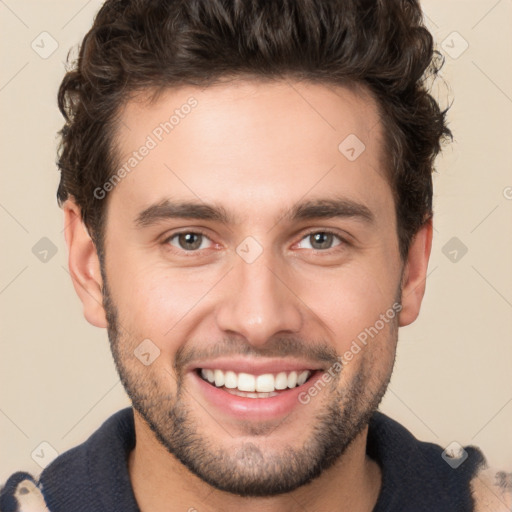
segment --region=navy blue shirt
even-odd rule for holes
[[[84,443],[62,454],[43,471],[38,483],[25,473],[16,473],[10,477],[0,494],[0,512],[18,512],[17,502],[14,493],[20,481],[27,477],[39,485],[50,512],[140,512],[133,493],[127,467],[128,455],[135,445],[135,434],[132,408],[128,408],[118,412],[111,417]],[[382,489],[373,512],[469,512],[474,509],[469,483],[485,460],[478,448],[465,446],[468,458],[455,469],[442,458],[443,449],[438,445],[419,441],[408,431],[398,423],[380,412],[375,412],[370,421],[367,444],[367,454],[378,463],[382,472]]]

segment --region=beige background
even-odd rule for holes
[[[435,238],[423,310],[418,322],[401,331],[396,370],[381,409],[407,426],[418,438],[446,445],[453,441],[481,446],[492,464],[512,472],[512,102],[512,0],[482,0],[478,1],[428,0],[423,3],[430,27],[447,57],[444,75],[450,87],[439,91],[443,104],[455,99],[449,119],[457,140],[438,161],[435,203]],[[101,2],[97,0],[7,0],[0,2],[0,31],[2,38],[0,87],[1,125],[1,161],[0,222],[2,234],[0,285],[1,330],[0,387],[0,482],[18,468],[38,473],[40,468],[30,455],[34,452],[49,459],[52,454],[45,441],[60,453],[86,439],[111,413],[128,404],[111,359],[106,333],[86,323],[66,269],[66,251],[62,230],[62,215],[54,199],[59,177],[55,163],[56,133],[63,123],[54,100],[68,49],[81,40]],[[57,253],[42,263],[31,250],[45,236],[56,246]],[[454,263],[442,251],[453,236],[468,248]],[[39,54],[51,51],[51,41],[44,31],[57,41],[58,49],[46,59]],[[451,245],[443,250],[450,256]]]

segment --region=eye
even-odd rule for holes
[[[182,232],[171,236],[165,241],[172,246],[187,251],[195,251],[203,249],[208,248],[212,242],[207,236],[201,233],[193,232]]]
[[[325,250],[330,249],[341,244],[342,240],[338,236],[333,233],[324,231],[317,232],[311,233],[302,239],[300,243],[298,244],[298,248],[305,249],[321,250]]]

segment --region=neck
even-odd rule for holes
[[[164,512],[190,511],[211,512],[221,510],[228,512],[236,512],[243,510],[249,512],[292,512],[306,510],[337,510],[341,512],[372,512],[381,489],[381,472],[378,464],[366,455],[367,427],[356,437],[336,464],[324,472],[312,482],[290,493],[269,497],[245,498],[215,489],[201,480],[184,466],[161,445],[139,415],[134,410],[136,438],[136,446],[129,456],[128,469],[135,497],[141,512]]]

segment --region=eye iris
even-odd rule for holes
[[[190,250],[197,249],[201,246],[202,238],[202,234],[190,233],[184,233],[180,234],[178,238],[180,246],[184,249]]]
[[[312,247],[316,249],[325,249],[329,248],[332,244],[333,240],[333,235],[329,233],[319,232],[321,233],[316,233],[310,236],[310,242]]]

